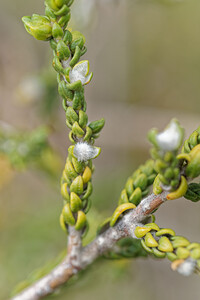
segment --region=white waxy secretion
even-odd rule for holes
[[[74,155],[78,160],[79,161],[87,161],[94,158],[98,156],[100,152],[100,148],[93,146],[85,142],[80,142],[76,144],[73,151]]]
[[[174,120],[172,120],[167,128],[162,132],[158,134],[157,133],[156,140],[159,147],[159,148],[165,151],[172,151],[176,150],[180,146],[182,139],[182,132],[181,128],[178,123]]]
[[[189,275],[193,274],[194,271],[196,266],[196,261],[191,258],[186,259],[183,263],[182,263],[178,266],[177,271],[182,275],[187,276],[191,276]]]
[[[92,77],[92,73],[89,74],[89,61],[85,60],[76,64],[73,68],[69,73],[69,77],[70,83],[73,83],[79,80],[81,81],[82,85],[85,85],[90,82],[90,81]]]

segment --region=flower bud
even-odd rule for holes
[[[34,37],[39,40],[47,41],[47,40],[51,39],[52,35],[52,29],[50,21],[48,17],[35,14],[33,14],[32,17],[28,16],[24,16],[22,19],[23,22],[25,27],[26,31]]]

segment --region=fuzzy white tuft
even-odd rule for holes
[[[196,261],[191,258],[189,258],[186,260],[178,266],[177,270],[180,274],[185,276],[189,276],[194,272],[196,265]]]
[[[176,150],[180,146],[182,138],[182,134],[181,129],[179,125],[176,121],[172,120],[168,127],[162,132],[158,134],[156,138],[158,146],[163,150],[166,151],[172,151]]]
[[[80,142],[76,144],[73,151],[74,155],[78,160],[79,161],[87,161],[94,158],[98,156],[100,152],[100,149],[96,147],[92,146],[85,142]]]
[[[67,68],[71,66],[70,65],[71,58],[70,56],[67,60],[63,60],[62,63],[63,68]]]

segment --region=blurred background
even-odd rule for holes
[[[89,120],[95,120],[104,117],[107,122],[96,144],[102,147],[102,154],[95,160],[96,170],[94,177],[93,209],[89,214],[91,220],[101,220],[113,212],[127,177],[142,163],[149,157],[149,144],[146,138],[147,131],[153,127],[162,128],[175,116],[186,129],[186,137],[200,125],[200,2],[196,0],[76,0],[73,6],[71,27],[84,33],[86,37],[88,52],[84,55],[84,59],[89,59],[94,76],[90,85],[86,87]],[[41,171],[34,167],[20,168],[20,172],[12,170],[5,157],[0,157],[0,299],[7,299],[16,284],[26,278],[34,270],[41,267],[59,255],[66,246],[66,237],[60,228],[58,220],[63,205],[59,189],[59,180],[69,144],[65,118],[57,92],[55,81],[56,74],[51,68],[51,53],[48,43],[36,41],[25,32],[21,19],[22,15],[43,14],[44,10],[43,0],[1,1],[0,20],[0,119],[4,127],[8,123],[18,131],[32,130],[41,125],[50,125],[51,133],[48,142],[55,152],[46,163],[46,167]],[[200,290],[199,279],[197,275],[186,278],[171,270],[168,260],[142,259],[115,262],[106,260],[95,263],[77,282],[73,282],[55,296],[55,299],[133,299],[142,300],[199,299]],[[192,241],[200,241],[200,206],[182,199],[162,206],[156,214],[158,226],[173,228],[177,234],[183,235]],[[47,164],[56,166],[49,171]],[[103,189],[104,196],[100,195]]]

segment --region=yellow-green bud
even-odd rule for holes
[[[189,155],[191,160],[189,162],[187,167],[186,168],[186,175],[192,178],[194,178],[200,175],[200,144],[198,144],[192,149]]]
[[[86,224],[87,220],[86,222],[86,216],[84,212],[82,211],[78,211],[77,221],[75,227],[76,230],[80,230],[83,229],[83,228]]]
[[[129,200],[131,202],[137,206],[140,202],[142,198],[142,192],[140,188],[141,187],[137,187],[133,192],[130,197]]]
[[[159,250],[163,252],[171,252],[173,251],[173,247],[172,244],[168,238],[164,236],[162,236],[159,241],[158,251]]]
[[[64,33],[63,30],[60,25],[56,22],[53,24],[52,33],[53,37],[57,39],[58,39],[62,38]]]
[[[145,237],[145,242],[146,246],[152,248],[153,247],[157,247],[158,245],[158,243],[154,238],[150,232],[148,232]]]
[[[57,11],[62,8],[62,6],[66,4],[68,7],[68,5],[70,6],[73,1],[67,0],[45,0],[45,5],[51,9],[51,10],[56,11]]]
[[[143,227],[138,226],[137,228],[136,226],[135,232],[134,230],[135,235],[137,238],[141,238],[145,236],[150,230],[151,232],[151,228]]]
[[[32,17],[28,16],[24,16],[22,19],[23,22],[25,27],[26,31],[34,37],[39,40],[47,41],[47,40],[51,39],[52,35],[52,27],[50,21],[48,17],[35,14],[33,14]]]
[[[147,188],[147,176],[144,174],[139,174],[141,175],[137,176],[136,180],[135,178],[133,185],[134,183],[135,188],[139,187],[139,189],[140,187],[142,191],[145,190],[146,186]]]
[[[121,193],[119,201],[119,205],[124,203],[128,203],[129,202],[126,190],[124,188]]]
[[[160,192],[161,194],[163,190],[161,186],[160,174],[158,174],[155,179],[153,183],[153,193],[156,195],[160,194]]]

